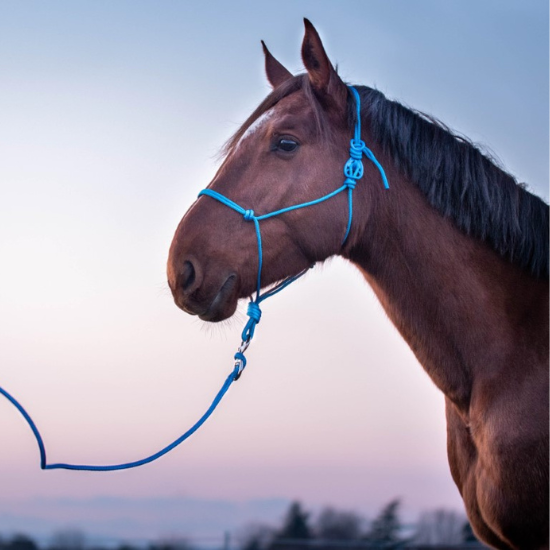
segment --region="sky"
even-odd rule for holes
[[[318,28],[330,58],[346,81],[377,87],[391,98],[432,115],[491,151],[506,169],[548,201],[548,3],[540,0],[383,1],[207,2],[173,1],[2,1],[0,9],[0,385],[22,402],[41,430],[51,462],[115,463],[145,457],[177,438],[203,413],[230,370],[245,318],[245,303],[233,319],[213,327],[185,314],[174,305],[166,283],[165,269],[169,246],[178,221],[219,167],[219,148],[270,90],[264,75],[260,39],[293,72],[301,71],[300,50],[304,15]],[[16,527],[27,510],[29,527],[44,531],[69,520],[59,503],[119,499],[127,523],[142,518],[128,503],[180,502],[219,503],[241,507],[231,527],[255,514],[278,515],[287,499],[299,499],[312,510],[328,504],[373,516],[390,498],[401,497],[406,518],[437,506],[462,511],[462,503],[447,468],[443,399],[387,318],[370,289],[352,265],[335,258],[268,302],[249,353],[247,370],[206,425],[185,444],[155,463],[136,470],[105,474],[40,470],[36,442],[15,408],[0,399],[0,534]],[[152,522],[142,536],[158,537],[168,527]],[[98,521],[93,528],[118,536],[123,529]],[[188,522],[184,528],[198,536],[208,528]]]

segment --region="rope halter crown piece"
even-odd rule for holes
[[[39,448],[41,469],[46,470],[59,469],[97,471],[110,471],[134,468],[151,462],[166,454],[188,438],[209,418],[233,382],[240,377],[246,365],[245,353],[254,335],[256,326],[261,318],[260,302],[276,294],[305,274],[309,268],[283,280],[261,295],[261,277],[263,256],[260,226],[261,221],[281,214],[321,203],[347,190],[348,194],[348,221],[342,245],[346,242],[351,228],[353,208],[353,192],[358,180],[362,178],[364,171],[362,160],[364,154],[380,172],[385,189],[390,188],[383,168],[370,150],[361,139],[360,96],[355,88],[350,86],[350,90],[355,99],[356,107],[356,116],[354,136],[350,143],[350,157],[344,167],[345,180],[342,186],[327,195],[315,200],[291,206],[269,213],[257,216],[252,209],[246,209],[219,193],[210,189],[200,191],[199,196],[208,196],[224,204],[242,215],[245,221],[254,223],[258,247],[258,267],[255,299],[249,302],[247,312],[249,319],[242,332],[242,342],[234,356],[234,367],[208,409],[199,420],[180,437],[153,455],[137,461],[111,465],[82,465],[59,463],[47,464],[45,445],[38,429],[30,416],[17,400],[0,386],[0,393],[14,405],[24,418],[33,432]]]

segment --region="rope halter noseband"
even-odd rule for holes
[[[262,313],[259,304],[266,299],[274,295],[306,273],[309,268],[305,269],[294,276],[288,277],[269,290],[261,294],[261,277],[263,258],[262,241],[260,227],[260,221],[277,216],[284,213],[318,204],[327,200],[347,190],[348,194],[348,221],[342,244],[343,247],[348,237],[351,227],[353,212],[353,191],[357,185],[357,181],[363,177],[364,168],[362,159],[364,155],[375,164],[381,175],[384,186],[387,190],[389,186],[384,170],[372,152],[361,138],[361,112],[360,96],[354,87],[348,86],[355,100],[356,112],[354,135],[350,142],[350,157],[345,164],[344,169],[345,180],[342,186],[330,193],[315,200],[287,207],[265,214],[257,216],[253,209],[246,209],[218,192],[211,189],[203,189],[198,196],[209,196],[241,214],[245,221],[254,221],[258,247],[258,266],[255,299],[249,302],[247,312],[249,319],[242,333],[242,342],[235,355],[234,377],[237,381],[246,365],[246,360],[244,353],[254,335],[255,327],[259,323]]]

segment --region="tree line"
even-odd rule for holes
[[[301,550],[312,548],[328,550],[347,549],[381,549],[416,548],[483,547],[476,538],[468,521],[456,512],[440,509],[422,514],[418,522],[413,528],[406,529],[399,516],[400,500],[395,498],[383,507],[373,521],[369,522],[362,516],[352,511],[344,511],[329,507],[324,508],[315,517],[297,501],[291,504],[280,526],[276,528],[265,525],[250,525],[241,533],[239,548],[243,550]]]
[[[474,535],[470,525],[466,519],[455,512],[441,509],[423,513],[413,528],[403,525],[400,516],[400,500],[396,499],[386,504],[372,521],[368,522],[365,518],[356,512],[327,507],[315,515],[308,511],[297,501],[291,503],[280,525],[276,526],[257,524],[247,525],[233,541],[227,536],[219,548],[225,550],[306,550],[313,548],[320,550],[352,550],[417,548],[483,548]],[[20,534],[7,539],[0,538],[0,550],[107,550],[88,544],[85,536],[80,530],[66,530],[55,533],[47,547],[41,548],[31,537]],[[147,547],[122,544],[108,550],[192,550],[200,548],[201,544],[185,538],[177,538],[150,543]]]

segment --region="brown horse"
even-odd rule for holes
[[[548,206],[530,193],[464,138],[455,136],[443,124],[388,100],[377,90],[359,86],[363,138],[385,168],[392,188],[384,191],[377,168],[365,159],[365,173],[354,192],[354,214],[349,236],[342,245],[349,210],[345,192],[325,202],[262,221],[263,255],[262,288],[339,253],[357,266],[437,387],[446,395],[449,467],[464,501],[471,524],[479,538],[497,549],[548,549]],[[331,64],[315,29],[307,20],[301,55],[307,72],[293,77],[264,47],[267,77],[274,89],[227,144],[225,159],[209,188],[258,213],[265,213],[326,195],[341,185],[355,118],[353,97]],[[175,233],[168,262],[168,280],[177,306],[208,321],[220,321],[233,315],[239,299],[253,294],[259,265],[254,227],[234,211],[208,197],[201,197],[185,215]]]

